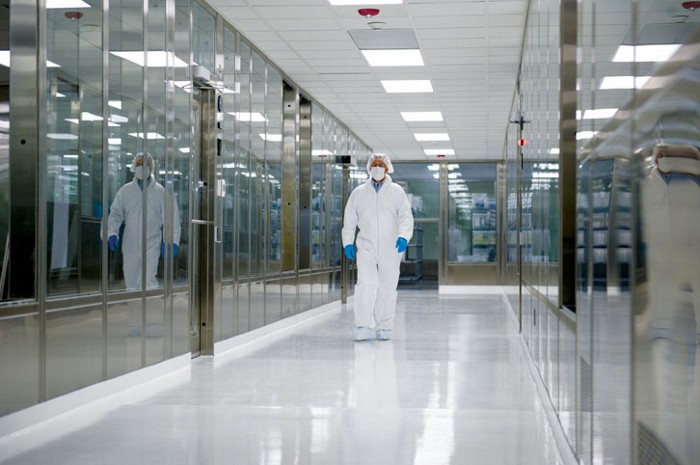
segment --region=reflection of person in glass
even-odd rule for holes
[[[393,169],[389,156],[382,154],[374,154],[369,157],[367,171],[371,177],[367,182],[354,189],[345,208],[342,240],[346,257],[352,261],[357,256],[358,279],[355,291],[354,313],[355,317],[355,339],[359,341],[373,339],[386,340],[391,339],[396,303],[401,258],[412,236],[414,221],[408,197],[402,187],[395,183],[387,173],[392,173]],[[356,228],[360,228],[357,238],[357,255],[354,245]]]
[[[133,180],[120,188],[111,206],[108,221],[108,244],[111,251],[116,251],[119,244],[119,229],[123,223],[125,226],[122,239],[123,269],[126,289],[139,289],[142,285],[142,265],[143,205],[146,204],[146,239],[146,288],[158,287],[156,276],[159,257],[164,255],[165,249],[163,241],[163,226],[165,222],[167,193],[164,187],[153,178],[154,162],[151,155],[139,153],[133,159],[131,170],[134,174]],[[180,220],[177,205],[173,204],[173,238],[172,251],[173,257],[177,256],[180,234]],[[144,202],[144,184],[146,188],[146,202]]]

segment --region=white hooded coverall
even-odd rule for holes
[[[360,228],[356,239],[357,251],[358,280],[355,290],[354,314],[356,327],[374,328],[378,330],[392,330],[395,311],[401,258],[402,254],[397,251],[396,242],[399,236],[410,242],[413,232],[414,221],[407,195],[400,186],[392,182],[391,177],[387,174],[378,193],[374,187],[371,179],[359,186],[352,192],[345,208],[342,235],[343,246],[352,245],[355,239],[356,228]]]
[[[108,237],[114,235],[118,236],[121,223],[125,224],[122,240],[123,267],[126,289],[140,289],[142,285],[141,275],[142,265],[142,246],[143,214],[142,209],[144,195],[135,177],[133,180],[120,188],[111,206],[108,221]],[[156,273],[163,239],[163,226],[165,222],[167,193],[164,187],[150,176],[143,184],[148,185],[146,193],[147,204],[146,283],[147,288],[157,287]],[[179,208],[173,203],[173,244],[179,244],[180,234],[180,225]]]

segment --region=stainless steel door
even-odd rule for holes
[[[195,117],[194,156],[192,171],[193,186],[191,191],[192,227],[192,248],[190,268],[193,272],[191,295],[190,335],[192,356],[213,355],[214,345],[214,314],[221,297],[221,247],[220,228],[221,215],[216,213],[221,206],[221,202],[217,202],[217,192],[223,188],[223,182],[217,178],[217,163],[221,146],[218,131],[217,119],[219,98],[215,89],[197,86],[193,89],[194,95],[193,101]]]

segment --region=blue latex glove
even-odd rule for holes
[[[117,250],[118,244],[118,237],[115,235],[113,235],[108,238],[108,246],[110,251],[114,252]]]
[[[352,245],[347,245],[344,249],[344,253],[346,257],[350,260],[355,260],[356,256],[354,245],[350,244]]]
[[[179,246],[176,244],[172,244],[173,255],[172,253],[173,258],[176,257],[179,249]],[[160,256],[163,257],[165,256],[165,245],[166,244],[162,243],[161,244]]]
[[[405,251],[407,247],[408,243],[406,239],[402,237],[398,237],[396,243],[395,247],[397,248],[398,253],[401,253]]]

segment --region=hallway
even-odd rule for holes
[[[339,308],[275,334],[249,348],[244,346],[213,358],[196,358],[190,368],[168,376],[149,395],[117,395],[129,399],[80,409],[0,444],[0,463],[37,465],[50,463],[93,464],[360,464],[364,465],[417,464],[557,464],[562,463],[511,318],[501,296],[439,296],[435,291],[400,291],[394,341],[359,343],[352,342],[352,312]]]

